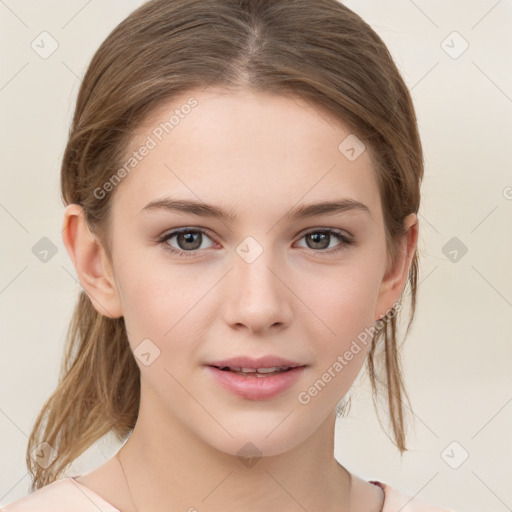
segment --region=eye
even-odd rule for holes
[[[206,248],[202,246],[205,237],[210,238],[203,229],[195,228],[181,228],[167,233],[158,240],[166,251],[181,256],[192,256],[196,254],[198,250]],[[174,239],[177,247],[170,244],[169,242]]]
[[[326,228],[324,229],[316,229],[303,234],[302,239],[306,239],[306,247],[327,255],[337,253],[344,250],[349,246],[355,244],[355,241],[344,235],[341,231],[330,228]],[[333,237],[338,240],[339,243],[332,248],[331,242],[333,241]]]
[[[204,248],[203,243],[206,238],[211,240],[204,229],[198,228],[190,228],[186,227],[170,231],[156,240],[162,245],[164,250],[170,253],[183,257],[194,256],[203,249],[212,247],[213,243]],[[325,228],[321,229],[316,229],[302,234],[301,240],[306,239],[306,247],[313,250],[317,253],[323,255],[335,254],[347,249],[348,246],[355,245],[355,241],[344,235],[344,233],[338,230],[330,228]],[[335,240],[339,242],[335,245],[330,244]],[[174,244],[170,243],[174,240]]]

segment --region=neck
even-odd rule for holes
[[[334,459],[334,435],[335,413],[328,417],[308,439],[298,447],[278,455],[244,460],[238,456],[224,453],[205,443],[177,421],[155,417],[155,409],[141,400],[138,421],[130,437],[120,451],[128,484],[135,506],[139,512],[143,510],[163,511],[174,510],[230,510],[235,508],[247,512],[265,511],[269,512],[322,510],[326,512],[341,512],[350,510],[350,495],[351,481],[350,474]]]

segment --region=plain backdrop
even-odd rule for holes
[[[415,410],[409,440],[410,450],[402,458],[381,428],[373,408],[368,380],[358,379],[351,392],[353,405],[349,417],[337,421],[336,456],[349,470],[366,479],[378,479],[432,504],[463,512],[512,510],[512,444],[510,440],[512,421],[511,331],[512,309],[512,150],[512,46],[510,42],[512,3],[508,0],[443,1],[439,0],[354,0],[345,2],[377,31],[389,48],[414,98],[425,155],[425,177],[422,188],[419,249],[421,260],[417,315],[403,354],[406,384]],[[93,53],[111,30],[142,2],[134,0],[78,0],[56,1],[0,0],[1,66],[0,70],[1,154],[0,225],[2,240],[0,278],[1,351],[0,366],[0,506],[27,494],[30,481],[25,462],[26,442],[36,416],[57,383],[66,330],[79,289],[76,274],[61,239],[62,213],[59,185],[60,164],[80,82]],[[91,470],[113,455],[120,446],[107,435],[74,463],[68,474],[72,475]],[[48,31],[59,47],[46,59],[33,49],[33,41]],[[56,247],[46,263],[38,257],[39,244],[48,244],[46,238]]]

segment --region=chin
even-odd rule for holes
[[[300,422],[294,413],[293,413],[283,421],[287,414],[274,414],[271,419],[251,414],[243,421],[237,419],[236,423],[225,422],[224,427],[233,437],[226,434],[219,437],[218,432],[204,432],[203,440],[208,444],[221,452],[241,458],[241,462],[244,463],[245,458],[256,460],[261,457],[277,456],[292,450],[304,442],[314,431],[316,425],[306,425]]]

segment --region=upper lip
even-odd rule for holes
[[[293,367],[306,366],[305,364],[295,361],[269,355],[264,357],[254,358],[243,356],[209,362],[205,365],[222,368],[223,367],[235,367],[255,369],[260,368],[285,367]]]

